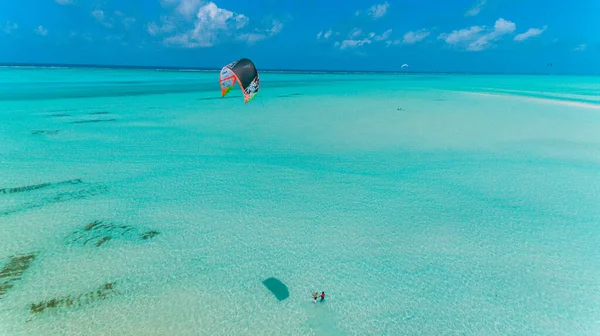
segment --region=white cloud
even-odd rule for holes
[[[267,39],[276,35],[283,29],[284,24],[278,20],[271,20],[268,28],[249,28],[250,19],[243,14],[220,8],[213,2],[204,2],[200,0],[160,0],[162,5],[170,9],[170,14],[160,18],[160,22],[152,21],[147,24],[147,30],[150,35],[155,36],[174,32],[176,33],[163,39],[164,44],[190,48],[203,47],[210,47],[227,40],[237,40],[252,44]],[[317,37],[323,37],[325,33],[321,32]]]
[[[94,18],[99,21],[103,21],[105,16],[103,10],[96,9],[91,12],[91,13]]]
[[[581,44],[579,45],[573,49],[573,51],[577,51],[582,52],[586,50],[587,49],[587,45],[585,44]]]
[[[496,21],[493,31],[480,37],[475,41],[468,45],[467,50],[472,51],[480,51],[486,49],[491,46],[491,42],[497,40],[502,36],[506,34],[512,34],[516,29],[516,24],[510,21],[505,20],[501,18]]]
[[[402,43],[402,40],[390,40],[386,41],[386,47],[388,47],[392,45],[396,45]]]
[[[160,25],[155,22],[152,22],[148,23],[147,28],[148,33],[153,36],[164,33],[169,33],[175,30],[176,26],[172,19],[170,17],[166,16],[162,16],[161,19],[161,23]]]
[[[523,41],[529,38],[541,35],[547,28],[547,26],[543,26],[540,30],[540,28],[531,28],[524,33],[518,35],[513,39],[516,41]]]
[[[431,33],[424,29],[417,31],[411,31],[406,33],[403,37],[403,43],[406,44],[414,44],[423,40],[430,35],[430,34]]]
[[[362,30],[358,28],[353,28],[348,35],[348,37],[351,39],[360,36],[362,34]]]
[[[147,30],[150,35],[154,36],[158,34],[161,31],[161,27],[157,24],[155,22],[151,22],[147,24]]]
[[[254,44],[267,38],[267,35],[263,33],[259,33],[254,32],[250,33],[245,33],[237,36],[236,39],[242,41],[244,41],[249,44]]]
[[[320,31],[317,35],[317,39],[323,39],[327,40],[328,39],[333,35],[333,31],[331,29],[327,31]]]
[[[194,16],[194,14],[197,14],[200,9],[202,2],[201,0],[180,0],[179,4],[176,9],[176,12],[186,17],[190,18]]]
[[[35,33],[40,35],[42,36],[46,36],[48,32],[49,31],[42,26],[38,26],[34,31]]]
[[[362,46],[366,44],[370,44],[372,41],[369,39],[363,39],[361,40],[343,40],[340,45],[339,43],[340,49],[354,48]]]
[[[74,2],[74,0],[55,0],[55,2],[61,5],[66,5],[73,4]]]
[[[508,21],[502,18],[501,18],[496,21],[494,28],[495,27],[494,33],[502,35],[505,34],[513,33],[514,32],[516,28],[516,24],[514,22]]]
[[[111,28],[115,26],[119,22],[127,29],[136,22],[136,18],[126,16],[122,11],[116,11],[111,15],[100,9],[96,9],[91,12],[91,14],[98,22],[106,27]]]
[[[389,8],[389,5],[386,1],[382,4],[374,5],[369,8],[368,11],[368,15],[375,19],[377,19],[383,17],[387,12]]]
[[[374,36],[374,39],[377,41],[384,41],[388,39],[392,32],[392,29],[390,29],[379,35]]]
[[[357,48],[368,44],[372,44],[374,41],[383,42],[388,40],[392,32],[392,29],[387,30],[381,34],[377,34],[372,32],[365,36],[361,30],[356,28],[354,28],[348,35],[348,37],[340,42],[338,40],[333,45],[342,49]],[[361,36],[365,37],[360,38]]]
[[[221,8],[211,2],[199,8],[196,16],[195,27],[185,32],[169,38],[164,41],[168,44],[176,44],[192,47],[209,47],[215,44],[219,38],[219,34],[235,27],[239,27],[240,22],[244,22],[244,16]]]
[[[16,23],[12,23],[9,21],[7,21],[4,26],[2,30],[5,34],[11,34],[14,30],[18,29],[18,24]]]
[[[272,26],[270,30],[268,30],[269,33],[273,35],[279,34],[283,28],[283,23],[277,20],[274,20],[272,24]]]
[[[504,35],[513,33],[516,28],[516,23],[500,18],[495,22],[494,29],[485,34],[482,34],[486,28],[485,26],[472,26],[472,27],[460,30],[456,30],[449,34],[445,33],[440,35],[438,38],[445,40],[447,44],[463,46],[469,51],[480,51],[488,48],[492,46],[492,42],[500,39]]]
[[[131,25],[133,25],[136,21],[137,20],[133,17],[127,17],[125,14],[120,11],[115,11],[114,13],[116,17],[118,17],[123,25],[126,29],[129,29]]]
[[[338,47],[341,49],[355,48],[376,42],[387,41],[392,33],[391,29],[379,34],[372,32],[367,33],[358,28],[354,28],[349,31],[346,38],[339,41],[334,41],[334,46]],[[387,14],[390,4],[386,1],[384,3],[373,5],[365,11],[357,10],[355,13],[356,16],[367,15],[373,19],[378,19]],[[326,33],[322,31],[317,35],[317,39],[329,39],[333,33],[331,30]],[[339,36],[339,32],[334,34]]]
[[[196,18],[193,24],[194,28],[188,28],[174,36],[169,37],[164,40],[165,44],[172,45],[176,45],[190,48],[201,47],[210,47],[220,42],[225,38],[233,37],[237,40],[252,44],[272,37],[280,33],[283,28],[283,23],[278,20],[272,20],[270,28],[262,29],[246,30],[250,20],[247,16],[218,7],[215,3],[209,2],[197,8]],[[189,14],[189,8],[195,8],[196,1],[190,0],[185,0],[181,1],[171,1],[171,4],[178,2],[175,14],[180,16],[185,16]],[[153,22],[148,25],[148,31],[152,36],[165,31],[165,26],[160,26]],[[166,25],[167,28],[182,26],[182,25]],[[181,8],[187,8],[183,11]],[[186,5],[182,6],[185,1]],[[175,17],[174,21],[178,21]]]
[[[272,23],[272,27],[262,32],[258,30],[252,33],[247,33],[238,35],[237,39],[240,40],[245,41],[249,44],[253,44],[257,42],[261,41],[276,35],[283,29],[283,24],[275,19]]]
[[[96,9],[92,11],[91,14],[98,22],[107,27],[112,27],[112,23],[106,20],[106,17],[104,11],[99,9]]]
[[[193,20],[199,9],[204,2],[203,0],[160,0],[161,5],[164,7],[171,7],[176,14],[188,20]]]
[[[465,16],[476,16],[479,14],[483,7],[487,2],[487,0],[478,0],[476,4],[470,10],[465,13]]]
[[[485,29],[485,26],[472,26],[472,27],[459,30],[453,30],[450,34],[444,33],[439,36],[440,39],[445,39],[446,43],[456,45],[454,44],[459,44],[463,42],[472,40],[476,38],[479,33]]]

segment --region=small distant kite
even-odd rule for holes
[[[260,82],[258,72],[254,64],[250,59],[242,58],[223,67],[220,73],[220,82],[222,97],[224,97],[234,88],[236,81],[239,85],[244,95],[244,102],[247,103],[255,97],[259,90],[260,86]]]
[[[408,64],[404,64],[401,66],[401,70],[404,70],[404,68],[408,68],[410,66]]]

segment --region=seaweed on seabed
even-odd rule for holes
[[[48,135],[55,135],[59,133],[61,131],[59,130],[34,130],[30,131],[30,134],[35,135],[47,134]]]
[[[70,114],[62,113],[57,113],[48,115],[50,117],[67,117],[71,116]]]
[[[160,233],[158,231],[152,230],[140,233],[139,230],[132,226],[126,225],[118,225],[110,223],[105,223],[99,220],[96,220],[85,225],[82,230],[79,230],[74,232],[68,236],[70,243],[76,243],[78,242],[84,245],[92,244],[99,247],[108,242],[115,239],[135,239],[137,236],[143,240],[151,239]]]
[[[70,295],[39,302],[30,304],[30,312],[33,314],[39,314],[49,309],[66,308],[73,306],[77,306],[80,307],[84,305],[93,303],[95,301],[105,299],[110,295],[116,292],[114,289],[116,282],[108,282],[99,287],[95,290],[83,294],[75,295]]]
[[[85,189],[81,189],[76,191],[60,193],[53,195],[15,207],[11,209],[4,209],[0,208],[0,217],[31,210],[43,207],[52,204],[63,202],[85,199],[89,197],[96,196],[106,192],[108,188],[102,185],[94,186]],[[4,191],[0,190],[0,194]]]
[[[96,242],[95,246],[98,247],[100,246],[111,239],[111,237],[109,236],[105,236],[100,239],[100,240]]]
[[[14,286],[14,282],[20,280],[23,273],[29,268],[37,255],[37,251],[33,253],[16,255],[11,256],[9,261],[0,271],[0,300],[6,292]]]
[[[279,95],[278,97],[282,98],[289,97],[300,96],[303,94],[299,93],[292,93],[291,94],[287,94]]]
[[[151,239],[157,235],[159,234],[159,232],[154,230],[149,231],[145,232],[140,235],[142,239],[147,240],[147,239]]]
[[[86,225],[84,228],[85,231],[89,231],[93,229],[102,223],[101,221],[96,220]]]
[[[10,188],[6,188],[0,189],[0,194],[8,194],[22,192],[35,190],[45,188],[51,186],[56,186],[66,184],[78,184],[82,183],[82,179],[70,179],[72,180],[68,180],[54,183],[45,183],[20,187]]]
[[[113,122],[117,120],[115,119],[97,119],[93,120],[81,120],[71,121],[70,123],[76,124],[93,123],[109,122]]]

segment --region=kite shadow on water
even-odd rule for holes
[[[276,297],[278,301],[282,301],[288,298],[289,296],[289,291],[287,286],[278,279],[273,277],[269,277],[271,278],[266,279],[263,281],[263,285]]]

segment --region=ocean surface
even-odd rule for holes
[[[221,99],[217,72],[0,67],[0,335],[487,335],[600,335],[600,77],[421,74],[341,74],[261,73],[261,92],[246,105],[238,88]],[[312,303],[312,292],[326,292],[325,301]]]

